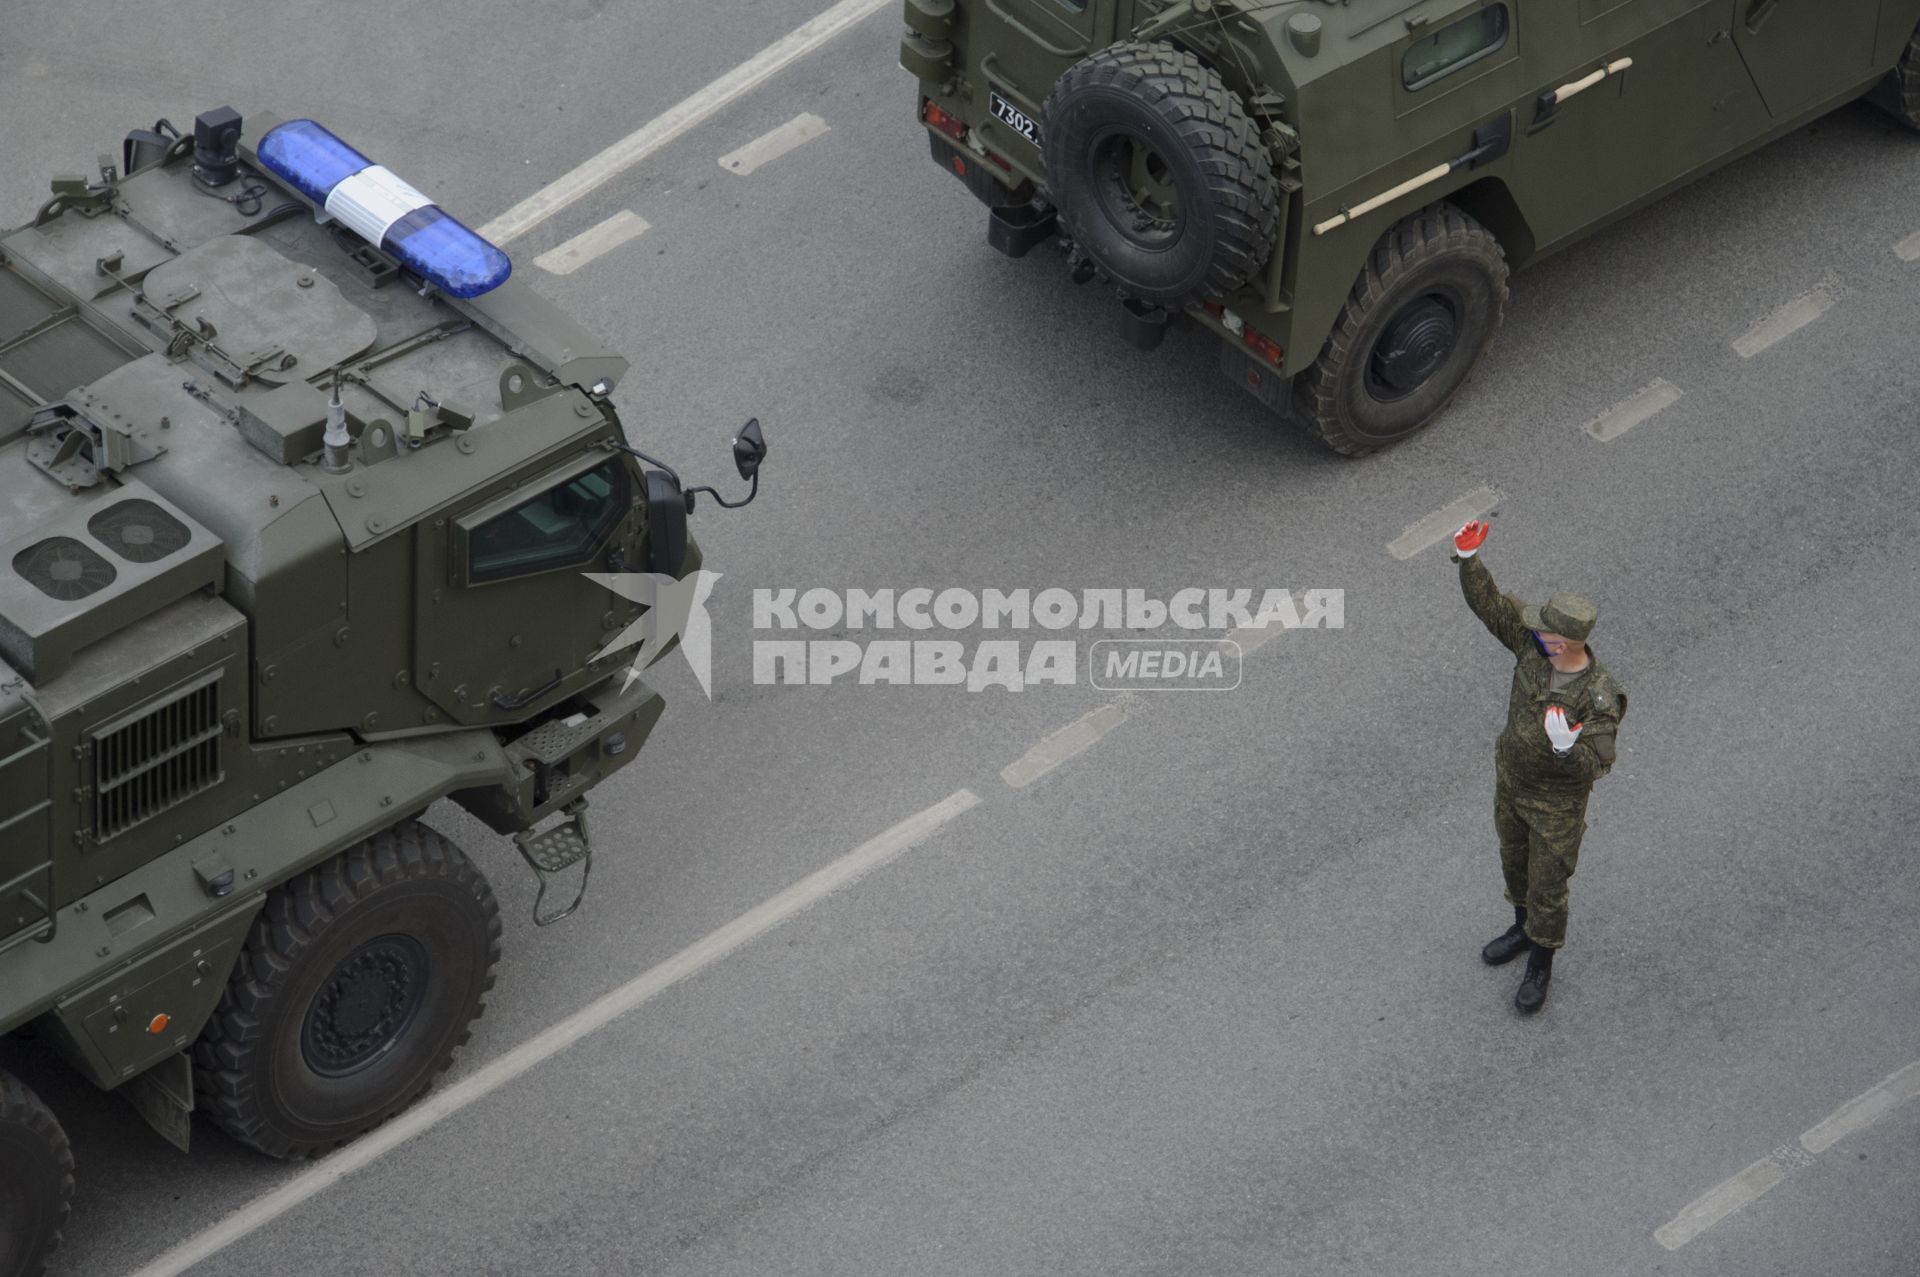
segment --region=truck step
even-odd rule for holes
[[[586,800],[581,799],[567,806],[562,822],[543,830],[529,830],[514,835],[514,842],[540,882],[533,912],[535,925],[545,927],[572,915],[583,901],[591,869],[591,847],[585,819]],[[543,902],[555,876],[576,865],[582,865],[580,880],[573,902],[559,913],[543,913]]]

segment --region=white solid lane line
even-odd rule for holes
[[[1742,1209],[1784,1180],[1787,1172],[1772,1159],[1758,1160],[1691,1203],[1672,1220],[1654,1233],[1655,1240],[1667,1250],[1676,1250],[1723,1220]]]
[[[637,237],[649,229],[649,223],[630,211],[622,210],[599,224],[535,258],[535,265],[554,274],[568,274],[605,253]]]
[[[479,228],[479,234],[501,246],[560,211],[701,123],[787,67],[872,14],[897,6],[897,0],[840,0],[835,5],[588,160]]]
[[[1750,358],[1771,347],[1816,320],[1835,304],[1837,296],[1831,285],[1823,284],[1809,292],[1783,305],[1733,342],[1733,349],[1744,358]]]
[[[721,157],[719,161],[720,166],[736,174],[744,175],[828,132],[831,128],[820,117],[811,113],[802,113],[742,147]]]
[[[1002,770],[1002,778],[1009,786],[1018,789],[1030,785],[1068,760],[1084,752],[1106,734],[1126,720],[1127,712],[1125,705],[1116,702],[1103,706],[1047,736],[1019,759]]]
[[[1893,251],[1898,258],[1905,262],[1911,262],[1920,261],[1920,232],[1916,232],[1895,245]]]
[[[1800,1137],[1800,1143],[1810,1154],[1823,1152],[1847,1136],[1870,1126],[1905,1101],[1920,1096],[1920,1062],[1916,1062],[1891,1075],[1882,1083],[1850,1101]]]
[[[1411,525],[1397,538],[1386,546],[1387,550],[1395,559],[1406,560],[1449,536],[1468,521],[1486,515],[1497,507],[1502,495],[1489,485],[1477,488],[1432,514]]]
[[[599,999],[358,1140],[139,1269],[132,1277],[175,1277],[400,1146],[675,985],[724,958],[795,915],[926,840],[939,829],[981,801],[971,790],[962,789],[883,833]]]
[[[1589,422],[1584,428],[1591,437],[1602,442],[1608,442],[1650,419],[1680,399],[1683,393],[1679,388],[1661,378],[1657,378],[1648,386]]]

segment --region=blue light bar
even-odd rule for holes
[[[261,163],[364,238],[389,252],[408,268],[451,297],[474,298],[496,288],[508,278],[512,267],[506,254],[434,204],[427,197],[314,122],[303,118],[278,125],[263,137],[256,152]]]

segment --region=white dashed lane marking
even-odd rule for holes
[[[1468,521],[1486,515],[1497,506],[1501,498],[1500,493],[1492,487],[1484,486],[1472,491],[1432,514],[1411,525],[1398,537],[1387,545],[1387,550],[1395,559],[1406,560],[1449,536]]]
[[[649,223],[630,211],[622,210],[599,224],[535,258],[535,264],[548,272],[561,275],[568,274],[607,252],[638,237],[649,229]]]
[[[1920,261],[1920,232],[1916,232],[1895,245],[1893,251],[1898,258],[1905,262],[1911,262]]]
[[[1842,1140],[1874,1124],[1908,1100],[1920,1096],[1920,1062],[1914,1062],[1891,1075],[1880,1084],[1849,1101],[1801,1136],[1798,1145],[1782,1146],[1694,1200],[1673,1219],[1655,1231],[1654,1238],[1666,1250],[1676,1250],[1755,1201],[1787,1178],[1788,1174],[1814,1164],[1814,1156],[1826,1151]]]
[[[785,921],[915,847],[982,800],[971,790],[962,789],[877,836],[503,1055],[340,1150],[320,1160],[285,1183],[143,1266],[131,1277],[176,1277],[505,1085],[670,988],[727,957]]]
[[[1824,284],[1780,307],[1733,342],[1733,348],[1742,358],[1751,358],[1778,343],[1818,319],[1836,303],[1837,297],[1831,286]]]
[[[1631,397],[1616,405],[1587,424],[1583,429],[1593,438],[1602,442],[1610,441],[1652,418],[1679,400],[1683,393],[1679,388],[1661,378],[1657,379]]]
[[[1101,707],[1047,736],[1019,759],[1002,770],[1001,777],[1011,787],[1017,789],[1030,785],[1067,761],[1086,751],[1101,738],[1126,720],[1127,710],[1123,704],[1116,702]]]
[[[745,175],[829,131],[830,127],[818,115],[803,113],[719,159],[720,166],[736,174]]]
[[[1238,646],[1243,657],[1260,649],[1290,627],[1278,616],[1271,612],[1263,611],[1253,617],[1247,625],[1233,628],[1225,636],[1226,641]]]
[[[1920,1095],[1920,1061],[1897,1072],[1875,1087],[1852,1100],[1800,1137],[1800,1143],[1809,1153],[1820,1154],[1849,1135],[1864,1129],[1885,1116],[1901,1103]]]
[[[479,228],[480,235],[501,246],[578,200],[688,132],[781,71],[867,17],[896,5],[896,0],[840,0],[835,5],[567,173]]]
[[[1654,1234],[1655,1240],[1666,1250],[1675,1250],[1758,1199],[1785,1179],[1787,1171],[1769,1157],[1757,1161],[1695,1200]]]

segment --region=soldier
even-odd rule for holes
[[[1488,570],[1475,556],[1489,533],[1487,521],[1468,522],[1453,537],[1462,590],[1473,612],[1516,657],[1506,726],[1497,741],[1495,822],[1508,901],[1514,906],[1515,925],[1482,948],[1487,964],[1501,965],[1526,952],[1530,960],[1514,1001],[1521,1013],[1532,1014],[1544,1005],[1554,953],[1564,945],[1568,914],[1568,882],[1575,871],[1590,788],[1614,764],[1617,730],[1628,705],[1624,691],[1584,643],[1597,619],[1597,608],[1586,599],[1562,592],[1538,608],[1499,592]]]

